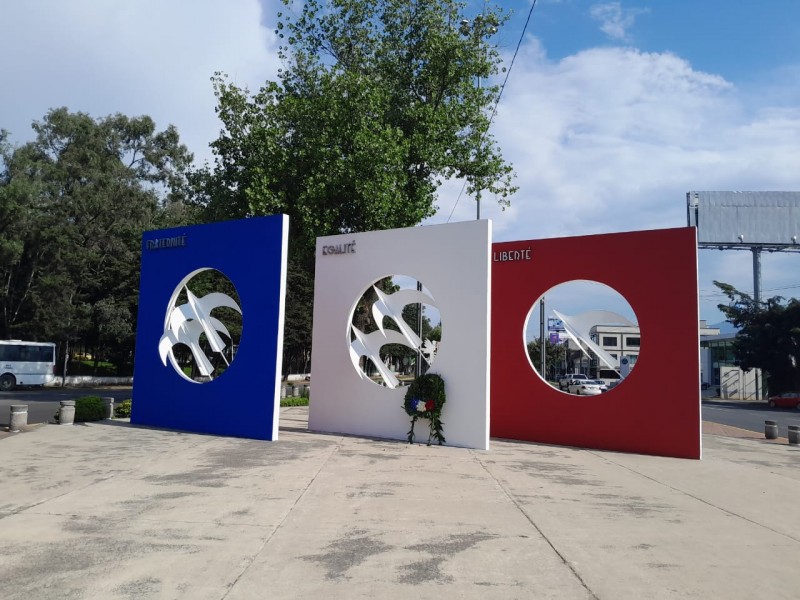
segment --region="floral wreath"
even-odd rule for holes
[[[441,420],[441,412],[446,399],[444,380],[438,374],[424,374],[411,383],[405,395],[404,407],[405,411],[411,418],[411,428],[408,433],[408,442],[413,443],[415,438],[414,429],[417,419],[424,418],[429,419],[430,431],[428,441],[429,446],[432,440],[436,440],[440,446],[446,441],[443,432],[443,424]]]

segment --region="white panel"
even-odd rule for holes
[[[284,336],[286,287],[288,264],[289,215],[282,215],[281,273],[280,278],[278,325],[276,345],[277,350],[274,395],[273,399],[272,440],[278,440],[279,432],[281,388]]]
[[[309,426],[312,430],[405,440],[411,420],[402,408],[406,387],[390,389],[361,378],[350,360],[349,320],[353,309],[367,287],[380,278],[395,275],[405,275],[417,279],[430,291],[441,314],[442,341],[430,372],[440,374],[445,381],[447,401],[441,413],[447,445],[484,449],[489,447],[489,402],[490,278],[491,222],[485,220],[451,224],[317,238],[310,411]],[[418,441],[427,441],[428,421],[419,420],[416,427]],[[338,247],[341,253],[330,253],[329,247]]]

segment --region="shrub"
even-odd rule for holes
[[[120,418],[130,418],[131,414],[131,398],[123,401],[115,406],[115,417]]]
[[[102,398],[98,396],[86,396],[77,399],[75,403],[75,412],[74,421],[78,422],[97,421],[105,418],[105,404]]]
[[[300,406],[308,406],[309,402],[309,397],[289,397],[281,400],[279,405],[283,407]]]

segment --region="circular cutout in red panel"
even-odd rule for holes
[[[696,232],[691,228],[672,229],[496,243],[492,247],[492,277],[491,436],[502,438],[659,455],[700,458],[701,436],[699,347]],[[524,331],[533,301],[560,284],[572,280],[598,281],[618,291],[634,309],[637,323],[646,336],[646,348],[625,383],[595,402],[560,392],[544,382],[531,367],[520,331]],[[663,381],[667,371],[673,374],[666,385],[653,385],[653,381]]]
[[[623,296],[607,285],[595,281],[575,280],[559,284],[551,288],[534,302],[528,313],[523,330],[523,339],[529,364],[539,378],[563,393],[582,396],[597,396],[619,385],[635,366],[640,353],[641,337],[637,319],[631,306]],[[542,342],[544,346],[544,357],[542,357]]]

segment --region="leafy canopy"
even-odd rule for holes
[[[541,357],[541,342],[539,338],[535,338],[527,343],[526,347],[528,355],[535,370],[544,378],[555,377],[555,371],[561,368],[565,361],[565,346],[561,344],[554,344],[547,337],[544,341],[545,345],[545,367],[547,372],[542,372]]]
[[[490,109],[498,97],[498,86],[484,84],[499,70],[500,56],[490,40],[506,20],[499,10],[488,10],[481,18],[462,24],[464,4],[450,0],[308,0],[301,5],[285,0],[287,11],[279,14],[276,31],[281,40],[279,81],[268,81],[255,95],[217,74],[213,79],[223,131],[213,145],[216,164],[196,173],[194,180],[210,220],[285,212],[292,218],[291,256],[310,261],[317,235],[412,226],[434,213],[437,188],[445,178],[465,178],[471,188],[492,192],[503,206],[514,191],[511,166],[504,161],[488,129]]]
[[[778,296],[759,302],[728,284],[715,281],[714,284],[729,298],[729,303],[717,305],[719,309],[733,325],[739,329],[733,344],[733,349],[737,365],[746,371],[755,368],[760,368],[769,374],[769,386],[771,394],[800,389],[800,300],[792,299],[785,301],[783,297]]]
[[[60,108],[49,111],[42,121],[33,122],[36,140],[15,148],[0,138],[0,332],[0,336],[53,341],[79,340],[95,348],[104,349],[128,360],[132,356],[138,286],[140,240],[142,231],[186,222],[190,217],[182,202],[185,185],[185,172],[192,159],[173,126],[159,133],[150,117],[129,117],[119,114],[100,119]]]
[[[284,213],[290,215],[289,276],[284,364],[306,371],[310,352],[315,238],[323,235],[414,226],[434,214],[437,189],[446,178],[464,178],[471,194],[477,189],[492,193],[504,207],[514,192],[512,167],[504,161],[488,129],[490,112],[498,99],[499,88],[489,83],[500,68],[500,55],[491,40],[507,19],[501,11],[492,9],[470,22],[464,19],[465,4],[451,0],[284,0],[285,12],[277,14],[276,32],[282,44],[279,51],[282,66],[275,81],[268,81],[255,93],[231,83],[221,72],[212,77],[222,131],[212,145],[215,162],[191,174],[195,202],[203,207],[205,221]]]

